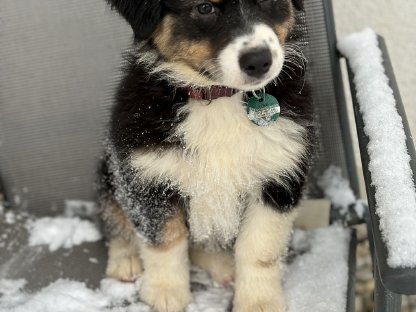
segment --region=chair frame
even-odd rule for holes
[[[360,151],[369,207],[369,213],[367,216],[366,221],[369,231],[369,239],[373,262],[373,269],[375,281],[375,292],[374,299],[376,312],[395,312],[401,310],[401,295],[407,295],[416,294],[416,268],[391,268],[387,263],[387,248],[385,243],[382,238],[379,225],[379,218],[376,213],[377,202],[375,198],[375,188],[372,184],[372,177],[369,168],[369,157],[367,151],[367,146],[370,141],[364,131],[364,124],[362,114],[360,113],[359,106],[354,87],[353,80],[353,73],[348,65],[348,73],[350,82],[352,98]],[[379,36],[378,41],[383,57],[383,64],[396,101],[396,107],[398,112],[401,117],[406,138],[407,151],[411,159],[410,164],[413,174],[413,181],[416,177],[416,158],[415,149],[406,115],[390,59],[385,41],[383,37]]]
[[[344,136],[343,141],[346,154],[347,170],[351,186],[356,195],[360,194],[359,181],[354,156],[354,149],[348,115],[348,109],[345,97],[341,68],[341,60],[346,59],[348,75],[351,94],[362,165],[368,202],[368,210],[363,221],[367,224],[370,247],[373,263],[373,272],[375,284],[374,298],[375,312],[396,312],[401,311],[401,296],[416,294],[416,268],[390,268],[387,263],[387,247],[382,238],[379,223],[379,218],[376,213],[377,202],[375,198],[375,188],[372,184],[372,178],[369,169],[369,156],[367,150],[369,139],[364,131],[364,124],[362,115],[360,111],[353,80],[354,76],[347,59],[336,48],[337,40],[333,10],[331,0],[323,0],[328,38],[331,50],[331,58],[338,109],[340,125]],[[395,98],[397,111],[401,117],[406,138],[407,150],[411,159],[410,164],[413,174],[413,180],[416,181],[416,157],[415,148],[397,82],[384,38],[378,35],[379,47],[382,53],[385,71]],[[355,264],[350,256],[350,270],[347,307],[347,311],[355,311],[354,302],[354,281]],[[353,233],[352,244],[357,243]]]

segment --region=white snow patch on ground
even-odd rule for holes
[[[292,244],[297,255],[293,263],[288,265],[284,279],[284,285],[288,298],[289,312],[338,312],[345,311],[348,268],[348,255],[349,231],[344,229],[340,226],[331,227],[307,232],[296,230]],[[138,293],[140,286],[140,279],[135,283],[123,283],[112,279],[106,278],[101,281],[99,289],[94,290],[89,288],[83,283],[78,281],[59,279],[35,293],[28,293],[24,291],[25,280],[0,280],[0,312],[94,312],[98,311],[111,312],[151,312],[151,308],[138,300]],[[233,291],[231,287],[227,288],[215,285],[206,272],[192,267],[191,278],[193,293],[193,302],[187,307],[187,312],[227,312],[232,301]],[[1,290],[6,289],[6,293]]]
[[[101,280],[100,287],[100,291],[107,297],[111,299],[111,303],[114,307],[114,305],[122,305],[124,301],[131,303],[137,300],[137,290],[141,284],[139,282],[133,283],[124,283],[110,278],[106,278]]]
[[[10,279],[0,279],[0,293],[2,296],[6,295],[11,295],[16,293],[25,286],[27,280],[23,279],[12,280]]]
[[[16,221],[16,217],[13,211],[9,211],[4,214],[6,224],[14,224]]]
[[[416,192],[409,163],[410,157],[407,152],[406,143],[406,137],[403,129],[402,120],[396,109],[396,103],[383,67],[382,58],[382,53],[378,46],[377,36],[373,30],[365,29],[364,31],[350,35],[338,43],[338,48],[348,58],[351,68],[355,75],[354,80],[357,96],[365,126],[364,130],[369,139],[369,143],[367,147],[370,159],[369,168],[376,192],[375,196],[377,204],[376,211],[380,219],[380,226],[384,241],[388,249],[388,264],[392,267],[416,267]]]
[[[100,232],[95,224],[89,221],[81,219],[77,217],[73,218],[61,217],[46,217],[30,221],[28,225],[29,233],[29,245],[31,246],[47,244],[50,251],[54,251],[60,248],[70,248],[75,245],[79,245],[85,242],[94,242],[100,240],[102,237]]]
[[[58,280],[34,294],[27,294],[20,291],[6,297],[2,297],[0,303],[0,310],[4,312],[8,311],[12,312],[83,312],[81,311],[90,312],[102,311],[105,307],[110,305],[111,301],[110,298],[97,291],[87,288],[85,284],[81,282],[59,279]]]
[[[298,247],[304,249],[306,244],[309,244],[309,250],[301,256],[297,257],[289,267],[285,277],[285,287],[289,309],[290,312],[332,312],[345,311],[346,307],[346,300],[348,285],[348,260],[350,236],[349,231],[339,226],[330,226],[332,227],[306,232],[300,232],[296,235]]]

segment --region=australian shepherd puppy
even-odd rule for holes
[[[291,231],[294,216],[293,209],[300,197],[309,165],[313,139],[312,110],[304,75],[305,61],[291,36],[296,20],[296,12],[303,4],[297,0],[107,0],[130,23],[134,32],[134,44],[127,58],[124,77],[120,83],[111,117],[108,145],[102,165],[101,203],[105,222],[110,234],[107,275],[124,280],[133,280],[142,275],[140,298],[159,312],[183,312],[191,299],[189,276],[189,258],[210,272],[214,279],[223,284],[234,282],[235,291],[233,312],[285,311],[285,301],[281,283],[281,263]]]

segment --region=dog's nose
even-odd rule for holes
[[[249,51],[241,55],[239,59],[240,68],[248,75],[254,77],[259,78],[269,71],[272,64],[272,56],[270,50],[265,48],[263,49],[258,49]]]

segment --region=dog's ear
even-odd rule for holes
[[[161,0],[107,0],[113,9],[116,9],[127,21],[133,29],[135,36],[135,38],[141,40],[149,38],[153,32],[156,28],[161,19],[162,9]]]
[[[303,10],[304,8],[303,0],[292,0],[292,1],[294,5],[297,10]]]

